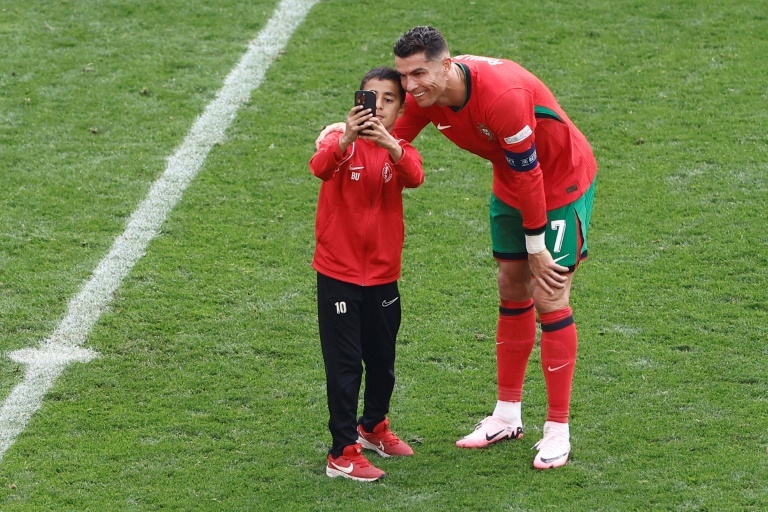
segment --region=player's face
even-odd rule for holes
[[[402,112],[404,105],[404,98],[401,97],[398,85],[394,82],[390,80],[370,79],[362,87],[367,90],[372,90],[376,92],[376,116],[387,131],[391,131],[394,126],[396,120]]]
[[[416,99],[418,105],[422,107],[428,107],[436,103],[441,104],[441,99],[446,89],[448,74],[452,64],[448,57],[436,60],[427,60],[423,52],[402,58],[395,57],[396,68],[401,77],[401,82],[406,91]]]

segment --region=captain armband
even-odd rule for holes
[[[526,172],[535,168],[538,164],[536,148],[534,143],[528,150],[518,153],[513,152],[506,150],[504,150],[505,157],[508,164],[511,169],[517,172]]]

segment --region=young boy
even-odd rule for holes
[[[401,307],[397,282],[400,276],[404,231],[402,189],[419,187],[424,178],[420,154],[409,143],[392,135],[395,120],[404,112],[405,96],[398,73],[393,68],[381,67],[369,71],[362,80],[361,89],[376,91],[376,116],[362,106],[354,106],[347,115],[345,133],[335,132],[324,139],[308,164],[312,173],[323,181],[320,188],[315,228],[316,248],[312,265],[317,272],[318,322],[327,382],[327,397],[330,416],[329,427],[333,442],[327,458],[326,474],[330,477],[343,477],[361,481],[377,481],[386,474],[371,464],[362,453],[362,447],[373,450],[383,457],[413,455],[413,450],[390,430],[387,415],[394,386],[395,343],[401,320]],[[356,419],[364,363],[365,368],[364,414]]]

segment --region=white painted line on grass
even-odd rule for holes
[[[167,216],[179,201],[185,189],[200,170],[212,146],[224,140],[225,131],[235,117],[240,106],[249,99],[252,91],[258,88],[273,60],[283,48],[317,0],[282,0],[271,19],[249,46],[247,51],[238,64],[225,79],[223,87],[195,123],[177,151],[168,159],[165,171],[152,186],[147,196],[130,217],[125,230],[115,241],[107,256],[101,261],[79,293],[70,300],[66,314],[51,336],[40,343],[40,347],[17,350],[8,355],[12,360],[27,366],[24,380],[13,389],[0,410],[0,460],[26,426],[30,418],[41,406],[44,397],[68,364],[75,362],[88,362],[99,354],[82,346],[91,330],[113,299],[113,295],[135,264],[144,254],[149,243],[158,233]]]

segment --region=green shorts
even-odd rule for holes
[[[545,243],[555,262],[574,271],[578,262],[588,257],[587,235],[594,199],[596,180],[585,193],[573,203],[547,212],[547,227],[545,231]],[[492,194],[490,204],[490,220],[493,255],[498,260],[507,261],[524,260],[528,258],[521,212],[503,202]]]

